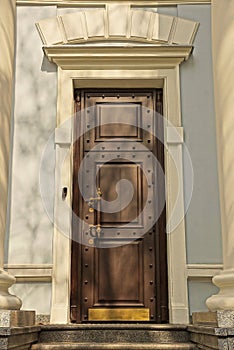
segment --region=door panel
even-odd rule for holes
[[[155,107],[162,113],[162,89],[142,91],[138,90],[131,92],[127,90],[89,91],[78,91],[79,109],[83,110],[80,124],[74,126],[84,131],[84,136],[77,141],[74,146],[73,209],[84,221],[83,226],[73,225],[73,239],[79,237],[81,242],[72,244],[72,264],[71,317],[72,322],[103,321],[141,321],[168,322],[167,299],[166,238],[165,229],[165,207],[156,223],[151,222],[159,198],[164,198],[164,183],[159,183],[153,155],[157,158],[163,169],[163,145],[153,136],[156,128],[158,135],[163,136],[163,127],[158,123],[154,113]],[[78,190],[78,169],[83,159],[81,182],[86,194],[83,199]],[[98,205],[93,208],[89,198],[94,198]],[[102,196],[97,198],[97,188],[101,188]],[[148,229],[143,236],[142,231],[147,227]],[[121,186],[126,189],[121,193]],[[88,225],[92,226],[91,230],[87,229]]]
[[[106,226],[121,225],[131,222],[134,224],[141,224],[136,220],[138,216],[142,211],[144,203],[142,201],[142,191],[141,191],[143,184],[143,174],[138,164],[122,162],[114,163],[112,162],[104,164],[100,167],[98,178],[99,188],[101,188],[102,194],[102,198],[107,201],[111,202],[117,199],[118,195],[116,191],[116,186],[120,180],[125,179],[129,181],[133,187],[133,196],[131,201],[122,211],[120,206],[116,208],[116,212],[112,213],[101,212],[101,225],[104,229]],[[122,203],[120,194],[120,199],[119,204]]]
[[[116,103],[100,103],[96,105],[97,111],[97,120],[100,127],[96,129],[95,141],[102,141],[103,139],[116,138],[130,138],[139,139],[140,137],[140,115],[140,111],[139,104],[133,105],[129,103]],[[112,124],[108,124],[110,121],[110,115]],[[125,124],[127,119],[129,125]]]
[[[153,150],[153,137],[154,123],[153,108],[154,101],[153,94],[149,93],[144,95],[134,94],[129,95],[129,92],[123,92],[121,94],[114,94],[110,92],[105,92],[105,94],[95,93],[86,94],[86,101],[85,105],[86,109],[85,116],[85,130],[84,145],[85,151],[91,150],[99,142],[109,140],[109,146],[105,145],[105,150],[116,150],[113,144],[115,142],[119,139],[122,141],[121,150],[127,149],[133,150],[134,145],[132,143],[136,141],[145,145],[149,150]],[[125,138],[126,143],[122,142]]]
[[[96,253],[95,269],[98,288],[96,288],[96,293],[94,302],[94,306],[129,306],[130,304],[136,306],[143,306],[143,289],[142,256],[142,241],[138,241],[131,244],[109,249],[98,249]],[[120,282],[119,276],[121,276],[121,280]]]

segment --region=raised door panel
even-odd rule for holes
[[[118,163],[107,163],[101,166],[99,172],[98,177],[99,181],[98,182],[100,187],[102,191],[102,196],[103,200],[111,202],[116,200],[118,198],[117,206],[115,208],[115,212],[111,213],[101,212],[101,224],[104,229],[105,226],[122,225],[131,222],[137,224],[140,222],[136,220],[138,216],[142,211],[142,198],[141,198],[143,182],[142,176],[142,172],[139,166],[133,163],[120,162]],[[127,195],[125,198],[125,193],[117,193],[118,185],[119,181],[124,180],[130,181],[129,182],[133,188],[133,195],[132,199],[128,205],[121,210],[121,206],[122,207],[125,200],[127,200]]]
[[[144,282],[143,277],[143,264],[142,245],[142,241],[138,241],[130,244],[109,249],[97,249],[96,254],[95,267],[96,265],[95,274],[97,287],[95,295],[94,306],[130,306],[128,305],[137,306],[143,306],[143,286]]]
[[[139,128],[141,124],[141,111],[140,104],[111,102],[113,103],[100,103],[96,104],[96,119],[99,126],[96,130],[95,141],[102,141],[108,139],[119,138],[123,138],[140,139],[140,130]],[[128,124],[125,124],[127,120]]]
[[[153,93],[149,92],[144,94],[138,93],[130,95],[126,92],[122,92],[121,94],[110,93],[106,92],[105,94],[91,93],[87,93],[85,96],[85,109],[83,113],[85,120],[85,128],[84,147],[85,151],[91,150],[99,143],[105,141],[109,141],[109,146],[105,147],[105,150],[110,150],[114,149],[113,143],[121,138],[122,144],[121,149],[134,150],[132,142],[138,142],[144,144],[148,149],[153,150],[153,144],[154,117],[153,98]]]

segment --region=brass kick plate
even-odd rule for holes
[[[150,319],[150,313],[148,308],[116,308],[111,309],[105,308],[93,308],[88,310],[88,320],[91,321],[149,321]]]

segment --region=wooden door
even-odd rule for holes
[[[156,117],[155,111],[162,114],[162,89],[133,91],[121,90],[97,90],[75,91],[77,110],[82,115],[75,124],[75,132],[84,134],[74,143],[73,212],[83,220],[83,224],[79,224],[73,219],[72,265],[71,286],[71,318],[72,322],[117,321],[144,321],[160,323],[168,322],[167,277],[164,188],[164,182],[155,167],[154,157],[164,169],[163,138],[163,130],[162,119]],[[164,203],[158,219],[154,222],[153,217],[159,201]],[[124,186],[122,192],[117,190],[120,184]],[[82,187],[82,196],[78,186]]]

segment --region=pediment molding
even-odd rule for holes
[[[101,46],[89,45],[69,45],[57,46],[44,46],[44,52],[50,61],[57,64],[62,69],[76,70],[85,69],[91,70],[100,69],[147,69],[172,68],[181,63],[182,61],[187,60],[192,51],[193,47],[191,46],[179,46],[175,45],[167,46],[160,45],[122,46],[110,46],[106,45]]]
[[[182,18],[160,14],[154,11],[146,9],[132,8],[130,4],[124,5],[115,3],[106,4],[105,8],[88,8],[43,20],[39,21],[36,25],[43,44],[47,46],[56,45],[76,44],[102,41],[109,42],[113,41],[124,42],[140,42],[146,44],[182,45],[192,45],[199,25],[199,23]]]

